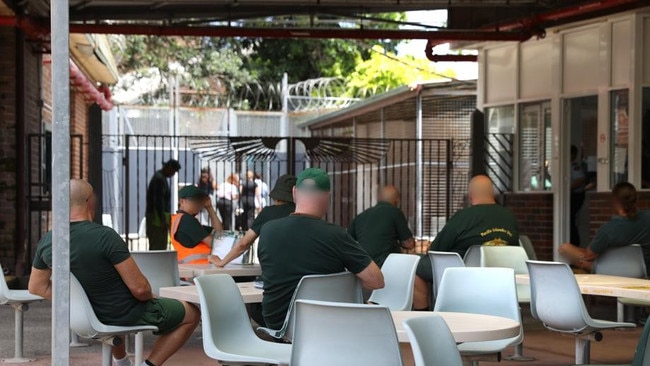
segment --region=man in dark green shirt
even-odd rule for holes
[[[148,324],[157,326],[161,335],[157,340],[146,363],[148,365],[161,365],[186,342],[198,324],[200,316],[198,309],[192,305],[172,299],[154,298],[150,285],[131,257],[126,244],[116,232],[109,228],[93,222],[96,198],[90,185],[82,180],[71,180],[70,188],[70,270],[79,281],[86,293],[99,320],[105,324],[126,326]],[[48,232],[39,242],[35,255],[29,286],[29,292],[51,299],[52,294],[51,271],[52,261],[52,233]],[[113,347],[115,366],[130,366],[123,344]]]
[[[168,243],[168,237],[170,217],[172,211],[171,202],[171,191],[168,183],[168,179],[176,174],[181,168],[180,164],[176,159],[171,159],[164,163],[162,169],[155,172],[151,179],[147,188],[146,197],[146,208],[145,212],[146,222],[146,232],[149,244],[149,250],[166,250]]]
[[[293,190],[296,180],[295,176],[286,174],[279,177],[273,189],[269,195],[274,201],[274,205],[264,207],[245,234],[232,248],[226,256],[222,259],[217,256],[210,256],[210,262],[219,267],[223,267],[240,256],[253,245],[254,241],[258,238],[264,225],[270,221],[288,216],[295,211],[295,204],[293,201]]]
[[[398,208],[400,197],[400,192],[395,186],[387,186],[381,189],[380,196],[380,201],[375,206],[368,209],[358,215],[352,222],[348,230],[350,234],[369,254],[378,266],[382,266],[385,260],[390,253],[400,253],[400,248],[411,249],[414,247],[415,243],[413,236],[403,212]]]
[[[375,289],[384,287],[383,276],[379,268],[353,238],[342,228],[322,220],[330,204],[330,179],[325,171],[315,168],[309,168],[298,176],[294,190],[296,206],[295,213],[287,217],[271,221],[264,225],[261,231],[259,246],[259,256],[264,284],[263,313],[267,326],[273,329],[280,329],[284,321],[292,296],[299,281],[305,275],[338,273],[347,270],[357,275],[366,289]]]
[[[593,261],[610,247],[617,247],[635,244],[641,244],[647,268],[650,264],[650,211],[639,211],[637,207],[637,193],[635,187],[631,184],[624,181],[615,185],[612,191],[612,204],[615,215],[611,220],[600,227],[591,243],[585,248],[576,246],[571,243],[562,244],[558,252],[572,264],[591,273]]]
[[[497,204],[494,197],[494,187],[490,178],[484,175],[478,175],[471,179],[468,190],[469,200],[472,206],[461,210],[451,217],[442,230],[438,233],[430,246],[429,251],[457,252],[462,258],[468,248],[474,245],[500,246],[505,245],[518,245],[519,234],[516,220],[513,214],[507,209]],[[429,293],[433,279],[431,264],[429,257],[425,254],[420,261],[416,273],[414,296],[414,308],[419,310],[429,308]]]

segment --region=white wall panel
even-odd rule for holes
[[[650,17],[645,17],[643,23],[643,33],[642,38],[643,46],[643,79],[644,83],[650,83]]]
[[[630,79],[630,74],[631,44],[632,37],[631,30],[631,23],[628,19],[624,21],[614,22],[612,25],[612,52],[611,56],[612,62],[611,73],[611,80],[612,86],[628,86]]]
[[[591,91],[597,90],[600,78],[599,73],[599,30],[597,27],[572,33],[568,33],[564,35],[563,53],[563,91],[566,93],[571,93]]]
[[[486,50],[486,103],[494,103],[514,100],[516,96],[515,88],[516,82],[516,44]]]
[[[520,96],[523,99],[538,98],[548,98],[551,94],[552,81],[551,70],[551,64],[552,44],[549,39],[544,41],[530,41],[521,44],[520,53]]]

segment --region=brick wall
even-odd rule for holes
[[[510,209],[517,219],[520,234],[525,234],[530,238],[539,260],[553,260],[553,194],[549,193],[509,193],[502,196],[504,206]]]

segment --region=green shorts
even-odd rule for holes
[[[177,300],[164,298],[156,298],[149,300],[146,304],[145,311],[138,323],[138,325],[153,325],[158,327],[158,332],[153,332],[157,335],[166,334],[172,331],[181,324],[185,316],[185,309],[183,303]]]

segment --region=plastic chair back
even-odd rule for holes
[[[8,286],[4,277],[4,272],[2,267],[0,263],[0,273],[3,277],[3,278],[0,282],[0,304],[5,304],[9,302],[8,296],[9,294],[9,290]]]
[[[444,273],[447,268],[458,267],[465,267],[465,264],[459,254],[454,252],[443,252],[429,251],[428,254],[431,263],[433,276],[433,293],[434,299],[437,295],[438,289],[440,285],[441,280]]]
[[[520,235],[519,238],[519,244],[525,251],[528,257],[528,259],[533,260],[537,260],[537,257],[534,248],[530,239],[527,235]]]
[[[296,305],[296,325],[290,365],[295,366],[328,366],[332,365],[347,366],[367,365],[380,366],[393,366],[402,365],[402,360],[396,332],[392,317],[389,309],[381,306],[360,304],[349,304],[303,300],[297,300]]]
[[[89,338],[93,338],[101,334],[101,330],[99,330],[105,326],[98,319],[87,296],[85,291],[74,275],[70,274],[70,328],[77,334],[82,337]]]
[[[597,257],[594,261],[592,271],[597,274],[617,276],[637,278],[643,278],[647,277],[646,267],[643,252],[641,246],[636,244],[619,247],[611,247]]]
[[[481,265],[480,254],[480,245],[475,245],[470,247],[469,247],[464,256],[463,259],[466,267],[480,267]]]
[[[495,267],[510,268],[514,270],[515,274],[528,274],[528,270],[526,262],[529,259],[524,248],[517,246],[482,246],[480,249],[481,267]],[[517,294],[519,302],[530,302],[530,286],[526,285],[516,284]]]
[[[290,345],[280,344],[263,341],[256,336],[251,326],[244,302],[238,287],[231,276],[223,274],[199,276],[193,280],[197,287],[201,309],[203,347],[206,355],[223,363],[240,363],[287,364],[290,354]]]
[[[384,278],[385,284],[384,288],[373,291],[368,301],[377,304],[388,307],[391,311],[411,311],[413,300],[413,293],[416,269],[420,259],[420,256],[405,254],[390,254],[386,259],[381,269]]]
[[[359,304],[363,302],[362,288],[359,280],[353,273],[347,272],[340,273],[321,275],[309,275],[305,276],[300,280],[292,297],[282,329],[275,333],[275,337],[291,340],[294,326],[295,308],[295,300],[311,300]]]
[[[580,290],[573,273],[567,264],[557,262],[535,261],[528,260],[527,264],[530,278],[531,294],[531,312],[533,317],[541,321],[550,329],[565,332],[579,332],[588,327],[585,319],[585,314],[588,315]]]
[[[403,324],[410,340],[414,358],[415,366],[462,366],[462,361],[455,340],[446,323],[443,318],[438,315],[430,315],[428,316],[418,317],[405,320]]]
[[[180,286],[180,280],[178,267],[177,251],[139,251],[130,253],[140,270],[150,283],[152,291],[155,295],[159,295],[159,289],[162,287],[167,287]]]
[[[460,312],[498,316],[508,318],[521,323],[521,317],[516,290],[514,270],[507,268],[490,268],[473,267],[469,268],[449,268],[444,272],[433,311]],[[470,352],[474,349],[491,350],[483,353],[497,352],[509,346],[520,343],[523,339],[523,330],[516,337],[500,340],[484,342],[467,342],[458,347],[463,352]]]
[[[636,348],[635,354],[632,362],[632,366],[650,366],[650,354],[645,353],[648,348],[650,340],[650,322],[648,318],[645,325],[642,333]]]

